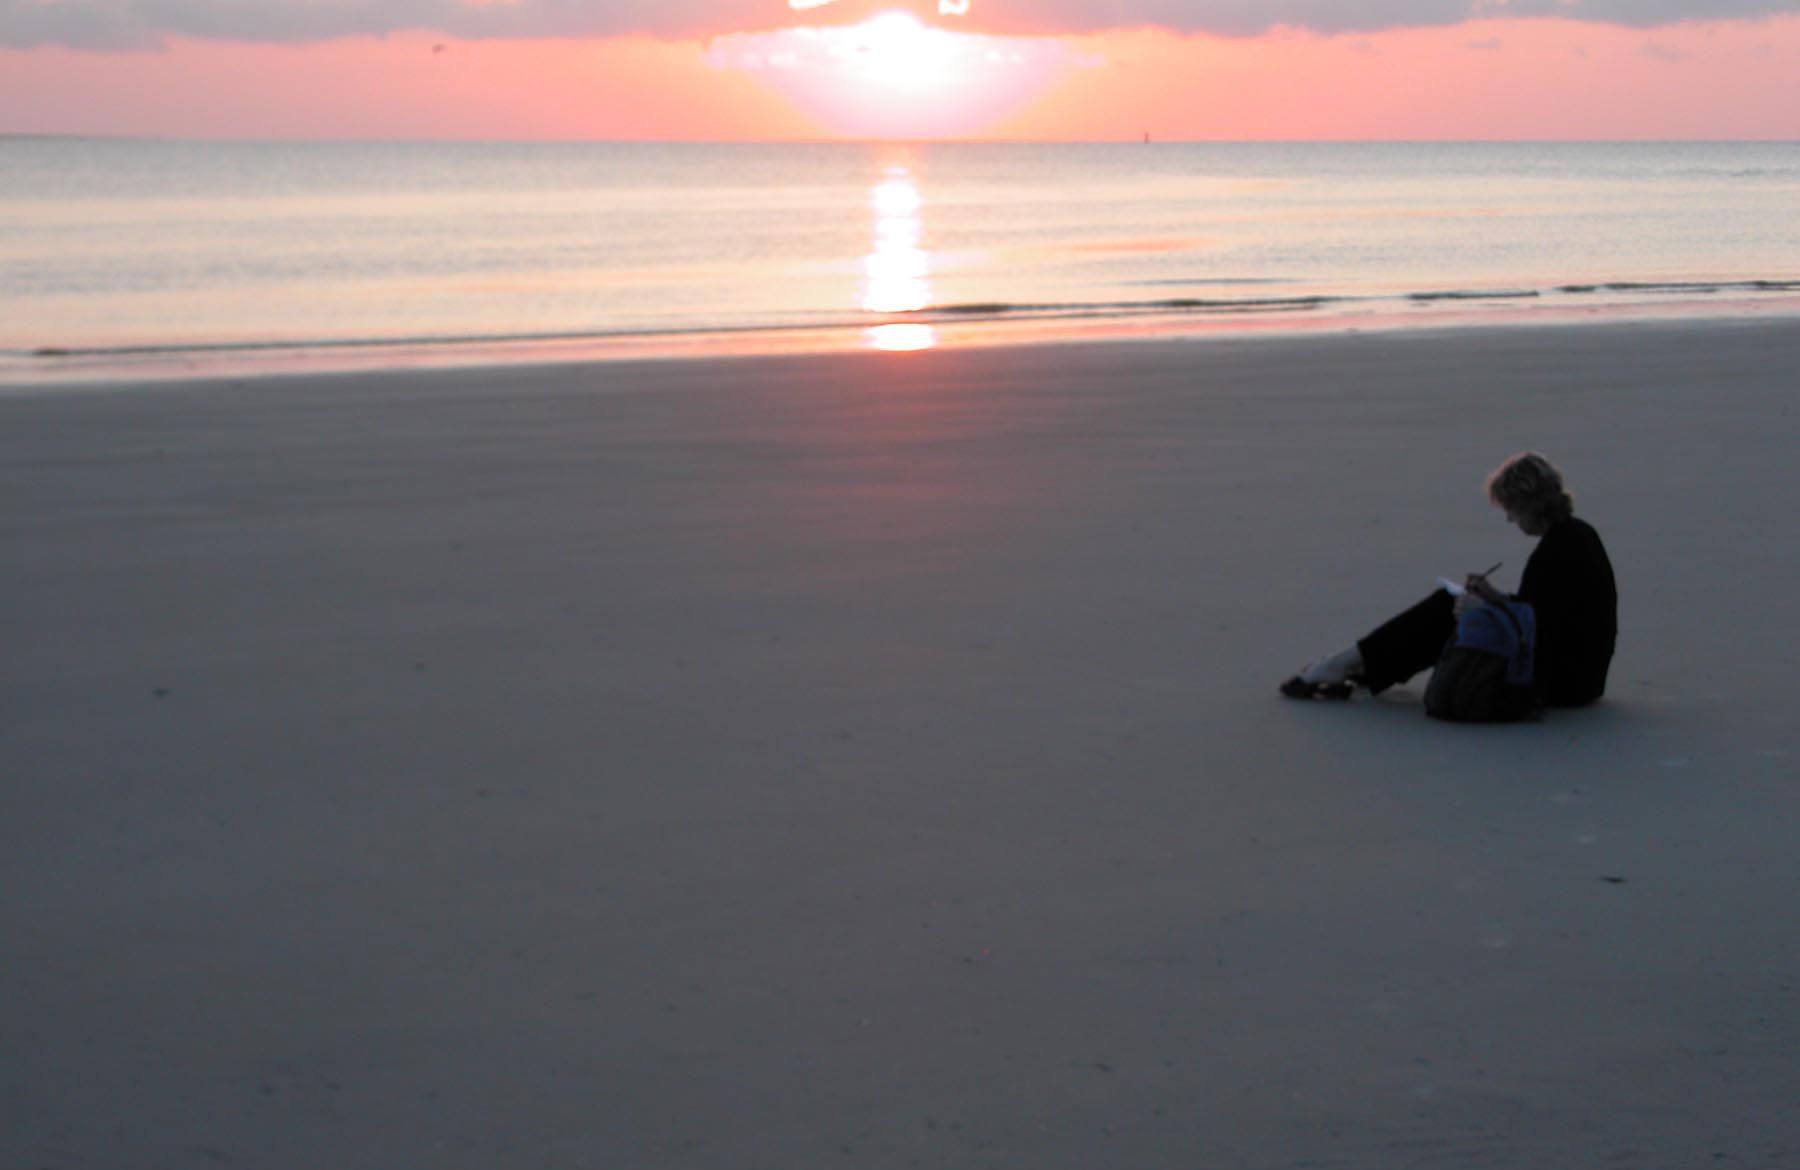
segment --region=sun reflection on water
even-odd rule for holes
[[[862,307],[868,312],[882,314],[913,313],[927,308],[931,304],[930,258],[923,246],[922,198],[917,183],[904,165],[888,167],[882,180],[871,189],[869,200],[874,217],[871,251],[865,256]],[[868,330],[869,343],[876,348],[897,351],[929,348],[936,343],[936,333],[929,325],[890,325],[875,326]]]
[[[871,250],[864,260],[865,281],[863,306],[866,311],[881,313],[914,312],[930,304],[929,257],[922,247],[922,201],[915,181],[901,168],[892,168],[885,179],[871,190],[870,203],[875,215]]]

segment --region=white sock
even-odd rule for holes
[[[1305,669],[1300,676],[1305,682],[1317,685],[1328,685],[1342,682],[1351,674],[1361,670],[1362,664],[1359,648],[1353,645],[1316,661]]]

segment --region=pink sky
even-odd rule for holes
[[[167,38],[157,47],[108,52],[60,47],[0,48],[0,132],[269,138],[770,139],[853,137],[957,137],[1055,139],[1213,139],[1800,138],[1800,15],[1764,19],[1640,28],[1554,19],[1504,19],[1333,35],[1286,29],[1233,38],[1146,28],[1030,38],[977,37],[952,20],[935,30],[900,22],[877,34],[748,32],[703,39],[608,38],[456,39],[423,31],[286,44]]]

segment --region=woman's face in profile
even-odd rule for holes
[[[1516,526],[1526,535],[1535,537],[1544,535],[1548,527],[1536,519],[1524,516],[1509,508],[1505,512],[1507,520]]]

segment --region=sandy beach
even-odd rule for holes
[[[1669,1168],[1800,1163],[1800,858],[1792,583],[1800,578],[1796,400],[1800,323],[1791,320],[1500,328],[427,371],[9,391],[0,396],[0,1166],[22,1170],[233,1166],[349,1170],[798,1170],[802,1168]],[[1481,496],[1487,470],[1524,447],[1557,460],[1619,571],[1622,635],[1605,703],[1528,726],[1454,727],[1424,719],[1413,686],[1346,705],[1283,701],[1279,679],[1453,576],[1502,560],[1510,587],[1531,548]]]

